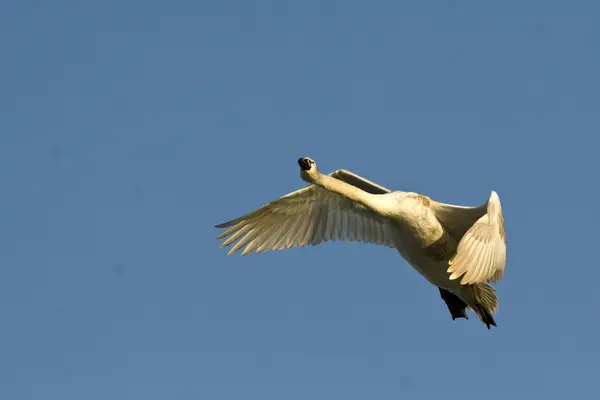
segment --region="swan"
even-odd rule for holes
[[[467,308],[474,312],[489,329],[491,325],[497,327],[494,317],[498,308],[497,290],[489,283],[497,283],[504,275],[506,259],[506,241],[501,203],[497,192],[491,191],[488,201],[480,206],[467,207],[441,203],[421,194],[390,190],[344,169],[337,170],[327,175],[320,172],[314,160],[305,157],[298,159],[301,179],[310,184],[273,201],[243,216],[215,226],[227,229],[218,235],[217,239],[226,239],[220,246],[225,247],[237,242],[227,254],[235,253],[244,248],[241,255],[318,244],[331,240],[359,241],[395,248],[404,259],[431,284],[438,287],[440,295],[446,304],[453,320],[460,318],[468,319]]]

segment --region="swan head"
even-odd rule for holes
[[[300,174],[301,178],[305,181],[310,183],[314,183],[318,176],[318,169],[315,161],[308,157],[298,158],[298,163],[301,169]]]

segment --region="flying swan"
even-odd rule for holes
[[[359,241],[395,248],[406,261],[432,284],[438,287],[441,297],[445,302],[452,318],[468,318],[466,308],[472,309],[489,330],[491,325],[497,326],[493,316],[499,307],[494,288],[488,283],[496,283],[503,277],[506,260],[506,242],[500,198],[493,190],[487,202],[477,207],[457,206],[438,202],[424,195],[410,192],[392,191],[346,170],[338,170],[328,175],[321,174],[312,158],[299,158],[300,177],[310,185],[273,201],[239,218],[217,225],[216,228],[229,228],[218,235],[217,239],[227,238],[220,246],[225,247],[237,241],[228,254],[232,254],[244,248],[242,255],[309,245],[316,245],[329,240]]]

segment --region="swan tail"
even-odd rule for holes
[[[458,297],[451,292],[443,288],[439,288],[440,294],[447,306],[453,321],[457,318],[463,318],[468,319],[468,316],[466,312],[467,304]]]
[[[476,304],[472,309],[486,326],[489,330],[491,326],[497,326],[492,314],[496,313],[498,306],[498,300],[493,287],[486,283],[480,283],[472,285],[472,286]]]

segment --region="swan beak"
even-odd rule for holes
[[[305,171],[306,171],[310,170],[311,166],[309,161],[305,158],[299,158],[298,161],[298,163],[301,169]]]

